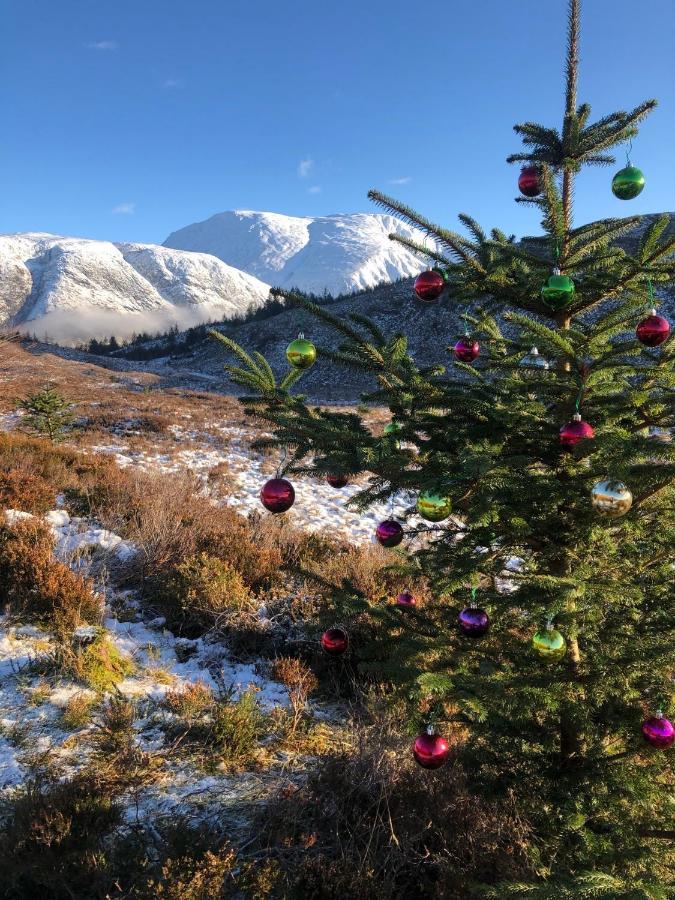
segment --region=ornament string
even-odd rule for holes
[[[649,306],[650,310],[654,308],[655,305],[653,285],[651,279],[647,280]]]
[[[470,333],[468,327],[468,322],[466,310],[463,314],[464,324],[465,337],[470,337]]]
[[[629,167],[631,166],[630,153],[631,155],[633,141],[631,136],[628,141],[628,146],[626,152],[626,166]]]
[[[285,445],[281,449],[281,458],[278,465],[277,470],[276,477],[279,478],[283,477],[287,456],[287,449]]]

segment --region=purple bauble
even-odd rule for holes
[[[409,590],[405,590],[397,596],[396,602],[396,606],[406,608],[413,607],[416,605],[417,601],[413,594]]]
[[[459,339],[455,344],[453,350],[455,357],[460,361],[466,363],[472,363],[478,357],[480,350],[480,346],[478,342],[467,336]]]
[[[659,749],[666,749],[672,746],[675,742],[675,728],[671,722],[660,713],[646,720],[642,724],[642,732],[645,740],[653,746]]]
[[[260,498],[264,507],[271,512],[276,513],[281,513],[286,511],[293,505],[295,498],[295,493],[292,484],[287,480],[283,478],[274,478],[267,481],[260,491]]]
[[[520,193],[529,198],[537,197],[542,191],[542,186],[540,180],[540,171],[538,166],[534,165],[526,165],[522,167],[518,182]]]
[[[425,733],[418,736],[414,742],[412,750],[415,761],[424,768],[431,769],[436,769],[441,767],[447,760],[450,750],[448,742],[442,736],[434,734]]]
[[[468,607],[459,612],[458,621],[461,632],[466,636],[473,637],[479,637],[485,634],[489,628],[489,619],[488,615],[484,610],[479,608]]]
[[[376,539],[383,547],[392,548],[397,546],[402,542],[404,534],[401,524],[394,520],[390,519],[382,522],[376,527]]]

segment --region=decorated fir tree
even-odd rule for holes
[[[659,287],[675,274],[675,238],[665,238],[667,215],[645,227],[634,253],[622,249],[615,241],[641,225],[639,217],[577,225],[573,222],[574,179],[585,165],[612,165],[612,148],[637,136],[637,125],[655,106],[654,100],[591,122],[589,105],[577,103],[579,0],[570,0],[564,119],[560,130],[532,123],[515,126],[525,148],[508,161],[522,163],[519,200],[541,210],[544,236],[518,244],[496,228],[487,234],[471,217],[460,215],[467,237],[434,224],[395,200],[373,191],[370,198],[433,238],[433,252],[396,234],[391,238],[427,256],[432,267],[415,282],[420,309],[441,297],[465,311],[467,334],[449,336],[449,366],[426,367],[409,356],[405,334],[386,335],[358,315],[342,321],[298,295],[292,299],[333,327],[340,343],[318,349],[317,366],[328,360],[370,372],[374,389],[363,399],[391,410],[391,427],[375,436],[358,415],[313,407],[291,389],[306,367],[314,362],[314,346],[306,339],[289,347],[290,370],[278,381],[265,359],[218,335],[239,361],[225,368],[247,390],[246,408],[274,429],[272,444],[289,450],[284,476],[265,485],[261,500],[275,513],[293,504],[292,473],[334,478],[338,487],[358,475],[366,480],[353,501],[361,508],[395,495],[411,498],[409,515],[383,523],[376,535],[401,571],[428,579],[435,600],[420,605],[407,593],[385,606],[345,585],[336,586],[334,620],[343,624],[323,638],[326,651],[349,654],[359,670],[376,672],[410,701],[411,717],[421,732],[413,752],[427,769],[442,765],[449,753],[444,737],[458,724],[465,735],[458,755],[476,792],[516,795],[522,815],[534,829],[537,878],[529,885],[499,885],[493,897],[666,897],[671,877],[673,728],[672,663],[675,509],[675,345],[666,320],[657,313]],[[610,188],[621,200],[638,196],[645,179],[630,163],[615,176]],[[349,629],[364,610],[377,625],[370,638]]]

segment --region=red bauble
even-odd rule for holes
[[[653,746],[659,749],[666,749],[672,746],[675,742],[675,726],[658,711],[657,715],[646,720],[642,724],[642,732],[645,740]]]
[[[670,323],[664,318],[656,314],[656,310],[652,310],[650,314],[639,323],[636,329],[636,338],[643,344],[648,347],[655,347],[660,345],[666,341],[670,333]]]
[[[483,609],[472,607],[467,607],[460,612],[458,619],[460,630],[465,636],[474,637],[479,637],[487,633],[489,626],[489,619],[488,615]]]
[[[326,478],[327,483],[332,487],[336,489],[342,488],[348,484],[349,480],[347,476],[341,475],[332,475],[328,474]]]
[[[525,196],[531,198],[538,196],[541,192],[540,172],[538,166],[534,165],[527,165],[522,167],[518,182],[518,186],[521,193]]]
[[[591,425],[582,420],[580,414],[575,414],[572,420],[560,429],[560,441],[563,447],[567,449],[571,449],[582,440],[594,438],[594,430]]]
[[[394,520],[389,519],[382,522],[376,527],[376,539],[383,547],[392,548],[397,546],[403,541],[404,533],[401,524]]]
[[[406,589],[397,596],[396,603],[397,607],[408,608],[413,607],[417,604],[417,600],[411,592]]]
[[[441,295],[445,286],[445,282],[442,275],[437,270],[426,270],[418,275],[414,284],[414,289],[417,296],[421,301],[428,302],[435,302]]]
[[[332,627],[325,631],[321,638],[321,645],[324,651],[330,655],[337,656],[342,654],[348,649],[348,635],[342,628],[336,627]]]
[[[462,337],[455,343],[453,350],[455,357],[460,361],[466,363],[471,363],[478,357],[480,350],[480,346],[478,342],[468,337]]]
[[[263,505],[269,511],[275,513],[282,513],[286,511],[293,505],[295,498],[295,492],[291,483],[287,480],[283,478],[274,478],[267,481],[260,492],[260,498]]]
[[[419,765],[427,769],[436,769],[441,767],[446,761],[448,757],[450,748],[447,741],[440,735],[425,733],[418,736],[413,745],[412,750],[414,758]]]

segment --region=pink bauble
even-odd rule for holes
[[[441,767],[446,761],[448,757],[450,748],[448,742],[440,735],[424,733],[418,736],[414,742],[412,750],[414,758],[419,765],[427,769],[436,769]]]
[[[642,732],[645,740],[653,746],[659,749],[666,749],[672,746],[675,742],[675,728],[671,722],[662,715],[657,715],[646,720],[642,724]]]
[[[342,654],[348,649],[348,634],[341,628],[337,627],[333,627],[326,630],[321,637],[321,647],[330,655],[337,656]]]
[[[638,325],[636,329],[636,337],[642,344],[648,347],[654,347],[658,346],[666,341],[670,333],[670,322],[661,316],[657,315],[655,310],[652,310],[651,314],[642,320]]]
[[[414,289],[417,296],[422,302],[435,302],[441,295],[445,286],[445,282],[442,275],[437,270],[426,270],[419,274],[416,279],[414,285]]]
[[[582,440],[594,438],[594,430],[591,425],[582,420],[578,414],[560,429],[560,441],[563,447],[567,449],[571,449]]]
[[[521,193],[525,196],[531,198],[538,196],[541,192],[540,173],[539,168],[535,165],[526,165],[522,167],[518,182],[518,186]]]
[[[394,520],[389,519],[382,522],[376,527],[376,539],[383,547],[392,548],[397,546],[403,541],[404,533],[401,524]]]
[[[453,350],[455,357],[460,361],[466,363],[471,363],[478,357],[480,350],[480,346],[478,342],[468,337],[462,337],[455,343]]]
[[[291,483],[287,480],[283,478],[274,478],[267,481],[260,491],[260,498],[264,507],[271,512],[276,513],[282,513],[286,511],[293,505],[295,498],[295,492]]]

